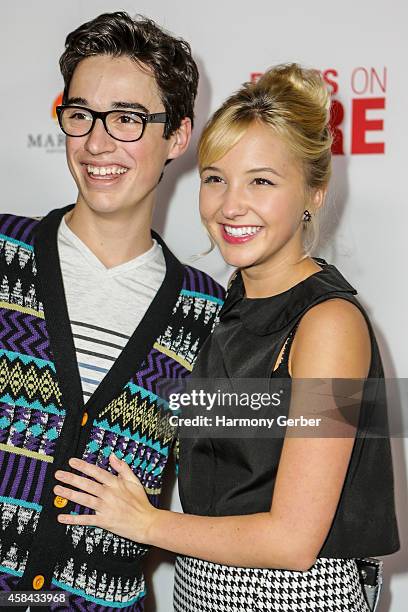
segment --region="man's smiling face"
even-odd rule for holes
[[[105,130],[102,121],[98,119],[89,135],[78,137],[67,137],[66,148],[68,165],[79,190],[78,204],[87,206],[97,213],[113,213],[143,207],[153,207],[155,189],[159,181],[166,160],[179,156],[187,146],[181,147],[177,131],[166,140],[163,136],[164,124],[147,124],[142,138],[135,142],[122,142],[114,139]],[[76,104],[98,111],[113,110],[118,107],[148,113],[159,113],[165,111],[155,79],[149,68],[138,64],[126,56],[114,57],[107,55],[96,55],[82,60],[75,69],[69,88],[67,104]]]

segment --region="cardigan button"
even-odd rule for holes
[[[65,498],[60,496],[56,496],[54,499],[54,506],[58,508],[63,508],[67,505],[68,501],[69,500]]]
[[[44,585],[45,579],[43,575],[38,575],[34,577],[32,584],[33,584],[33,588],[34,590],[38,590],[42,589],[43,585]]]
[[[86,412],[84,412],[82,418],[81,426],[85,426],[88,420],[88,413]]]

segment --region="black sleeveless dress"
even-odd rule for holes
[[[176,563],[174,606],[175,612],[247,612],[251,611],[298,612],[368,612],[357,571],[356,558],[389,554],[399,549],[399,542],[394,503],[393,476],[385,396],[384,378],[380,355],[372,328],[364,310],[354,296],[356,292],[335,268],[322,260],[317,260],[322,269],[286,292],[269,298],[245,299],[241,274],[237,274],[229,289],[218,327],[202,348],[192,375],[194,379],[231,378],[286,378],[289,385],[288,359],[291,343],[302,316],[313,306],[328,299],[341,298],[354,303],[365,316],[370,333],[372,356],[368,380],[375,382],[364,389],[360,410],[356,437],[344,485],[332,525],[314,566],[306,572],[272,569],[252,569],[226,566],[189,557],[178,557]],[[284,438],[210,439],[201,437],[180,439],[179,489],[183,509],[186,513],[209,516],[239,515],[269,511]],[[272,371],[283,347],[284,352],[278,370]],[[288,414],[289,405],[279,407],[283,414]]]

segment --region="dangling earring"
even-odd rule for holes
[[[312,216],[310,212],[306,209],[303,214],[303,218],[302,220],[307,223],[311,221]]]

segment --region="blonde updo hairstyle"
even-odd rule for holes
[[[200,171],[223,157],[240,139],[252,123],[256,121],[272,128],[288,145],[303,169],[306,194],[306,207],[312,214],[311,221],[303,223],[304,230],[303,243],[306,256],[317,246],[319,235],[318,211],[313,209],[311,195],[318,189],[326,191],[331,173],[331,154],[332,136],[329,126],[330,110],[330,96],[320,72],[293,63],[278,65],[265,72],[257,82],[245,83],[238,91],[228,98],[209,120],[200,138],[198,149],[198,159]]]

